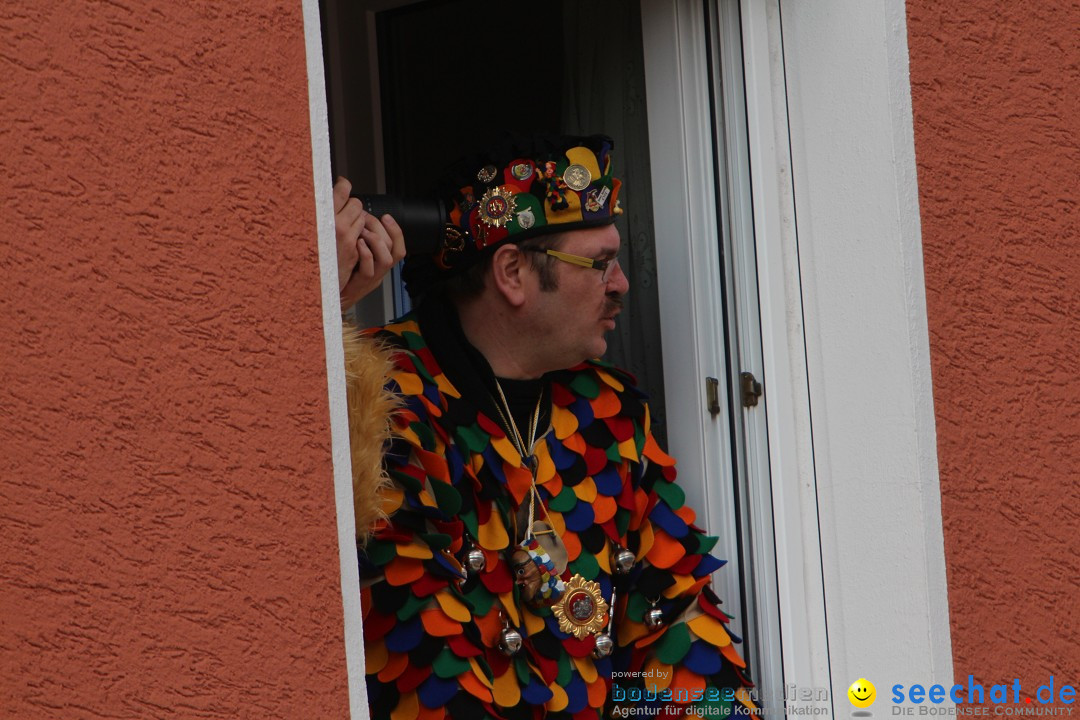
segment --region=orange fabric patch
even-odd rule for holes
[[[390,653],[388,661],[383,669],[377,675],[380,682],[389,683],[398,678],[408,665],[409,659],[407,653]]]
[[[623,384],[606,371],[598,368],[596,371],[599,378],[603,380],[608,385],[613,388],[617,392],[622,392],[626,389]]]
[[[597,499],[597,491],[595,483],[591,477],[585,477],[579,484],[573,487],[573,491],[579,500],[591,504]]]
[[[690,697],[694,696],[695,692],[700,691],[703,695],[706,685],[705,679],[700,675],[684,667],[676,667],[669,689],[672,690],[674,697]],[[683,690],[687,692],[683,695]]]
[[[415,692],[410,692],[400,698],[397,705],[391,715],[391,720],[416,720],[419,710],[419,701]]]
[[[600,524],[604,523],[613,518],[617,510],[617,503],[613,497],[599,495],[592,504],[596,523]]]
[[[621,409],[621,404],[615,392],[609,386],[601,386],[599,395],[594,399],[590,401],[590,405],[595,418],[602,419],[613,417],[617,415]]]
[[[435,598],[439,605],[446,615],[457,622],[466,623],[470,621],[472,616],[471,613],[461,600],[452,595],[449,591],[443,591],[436,594]]]
[[[396,550],[398,557],[410,558],[422,560],[433,558],[433,553],[430,547],[418,540],[415,540],[408,544],[396,544]]]
[[[409,372],[404,372],[392,375],[392,379],[396,381],[404,395],[412,396],[421,395],[423,391],[423,382],[419,375]]]
[[[384,642],[381,640],[371,645],[365,644],[365,670],[366,674],[377,674],[386,666],[389,658],[389,653]]]
[[[547,687],[553,692],[553,696],[545,705],[548,711],[553,712],[561,711],[567,707],[568,703],[568,698],[566,692],[557,683],[553,683]]]
[[[602,708],[607,700],[607,687],[603,680],[598,678],[597,680],[587,685],[588,690],[589,706],[596,708]]]
[[[654,658],[647,663],[647,668],[645,677],[651,679],[656,691],[661,691],[667,689],[670,685],[674,674],[671,666]]]
[[[684,506],[673,511],[676,515],[689,525],[695,524],[696,516],[695,511],[689,506]]]
[[[424,573],[423,563],[419,560],[401,557],[397,557],[383,569],[388,583],[393,586],[401,586],[410,584],[420,579]]]
[[[654,566],[663,569],[669,568],[685,556],[686,549],[677,541],[661,529],[655,531],[653,545],[645,557]]]
[[[653,436],[649,434],[646,439],[644,454],[650,459],[663,466],[675,466],[675,460],[660,449]]]
[[[688,627],[699,637],[717,647],[723,647],[731,644],[731,640],[721,621],[709,615],[701,615],[687,622]]]
[[[577,431],[579,425],[576,417],[573,413],[566,409],[555,405],[552,410],[552,414],[551,422],[556,434],[556,438],[560,440],[564,440],[569,437]]]
[[[422,624],[429,635],[436,637],[448,637],[461,634],[462,631],[461,624],[451,619],[440,608],[433,608],[420,612]]]
[[[509,546],[509,536],[502,522],[500,513],[492,511],[490,515],[488,521],[478,526],[478,542],[483,548],[491,550],[501,550]]]
[[[583,457],[587,449],[587,446],[583,438],[579,434],[575,434],[563,440],[564,446],[579,455]]]
[[[458,676],[458,681],[463,688],[472,695],[484,701],[492,702],[494,698],[491,690],[484,685],[472,672],[465,672]]]
[[[498,705],[504,707],[512,707],[518,704],[520,700],[520,689],[516,675],[513,667],[508,667],[506,672],[502,675],[495,678],[493,685],[493,692],[494,702]]]

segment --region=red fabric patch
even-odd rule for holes
[[[574,657],[586,657],[591,654],[595,647],[595,639],[592,635],[580,640],[571,636],[563,640],[562,643],[568,654]]]
[[[457,656],[462,658],[475,657],[482,655],[482,650],[473,645],[464,635],[451,636],[447,640],[448,644],[451,649]]]
[[[448,586],[448,581],[443,578],[438,578],[427,573],[412,585],[411,589],[414,595],[418,597],[427,597]]]
[[[496,566],[489,572],[481,573],[480,578],[485,587],[491,592],[496,594],[510,592],[513,588],[513,579],[506,563],[500,559]]]
[[[634,437],[634,424],[630,419],[623,417],[608,418],[603,420],[617,441],[621,443]]]
[[[586,463],[587,475],[594,475],[600,472],[607,464],[609,460],[605,452],[599,448],[591,447],[587,447],[584,454],[584,458]]]
[[[364,618],[363,627],[365,639],[370,642],[381,640],[396,623],[396,617],[393,615],[386,615],[374,609],[365,620]]]
[[[409,692],[417,688],[432,672],[432,668],[419,666],[413,663],[409,663],[396,681],[397,686],[400,692],[405,693]]]

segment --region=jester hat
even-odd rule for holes
[[[411,297],[420,297],[436,282],[457,275],[483,260],[501,245],[539,236],[611,224],[622,211],[617,199],[622,182],[612,176],[612,139],[604,135],[580,136],[548,135],[510,138],[456,163],[437,184],[436,193],[445,208],[445,224],[441,246],[431,255],[408,256],[402,274]]]

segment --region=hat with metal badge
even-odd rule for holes
[[[622,211],[617,203],[621,182],[612,176],[612,139],[604,135],[575,136],[548,135],[511,138],[455,164],[438,184],[436,192],[446,209],[446,221],[441,246],[434,254],[407,257],[402,273],[410,296],[416,298],[428,290],[433,283],[461,273],[507,242],[518,242],[532,237],[611,224]]]

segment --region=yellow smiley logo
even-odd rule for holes
[[[856,707],[861,708],[866,708],[872,705],[876,698],[876,688],[872,683],[864,678],[860,678],[849,687],[848,692],[849,701]]]

